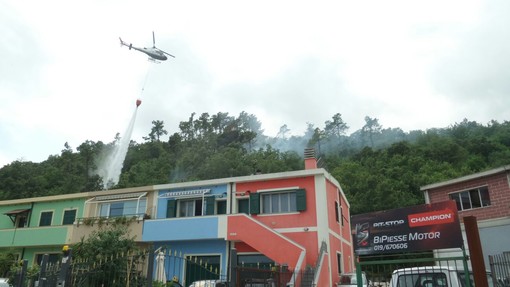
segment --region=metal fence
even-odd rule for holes
[[[356,270],[358,273],[358,286],[361,286],[362,282],[362,277],[361,273],[364,273],[371,286],[376,287],[389,287],[391,278],[394,271],[398,269],[417,267],[422,267],[422,270],[426,270],[429,267],[443,267],[449,269],[464,271],[468,269],[468,261],[467,256],[447,257],[440,258],[434,257],[432,252],[424,252],[426,253],[400,254],[380,256],[368,256],[360,257],[358,262],[356,264]],[[462,285],[465,287],[470,287],[469,283]],[[442,286],[438,284],[434,286]]]
[[[494,282],[497,282],[497,287],[510,287],[510,251],[495,255],[489,255],[489,261],[492,277]]]
[[[11,286],[16,287],[91,287],[95,286],[112,287],[164,286],[175,279],[177,281],[174,286],[189,286],[194,280],[225,279],[219,272],[218,267],[199,257],[185,256],[180,252],[168,249],[158,249],[158,253],[162,253],[164,257],[161,268],[164,278],[157,278],[158,266],[154,249],[144,249],[126,254],[118,254],[113,256],[92,258],[85,260],[73,259],[71,254],[54,263],[48,263],[48,255],[44,255],[40,265],[35,265],[29,268],[27,260],[16,263],[9,275]]]
[[[294,276],[294,272],[283,267],[279,266],[275,266],[268,268],[260,268],[252,267],[238,266],[235,267],[236,277],[236,282],[231,286],[242,287],[284,287],[288,286],[303,287],[315,287],[314,283],[315,269],[311,267],[300,270]]]

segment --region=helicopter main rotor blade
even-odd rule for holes
[[[155,47],[155,35],[153,30],[153,47]]]
[[[174,58],[175,58],[175,56],[163,51],[162,50],[163,53]]]

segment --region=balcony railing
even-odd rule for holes
[[[126,225],[135,222],[139,223],[139,222],[150,218],[149,214],[140,213],[142,214],[135,214],[110,217],[106,216],[102,217],[92,217],[76,218],[75,224],[78,228],[80,225],[91,226],[100,226],[112,224],[115,225],[123,224]]]

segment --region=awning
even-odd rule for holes
[[[94,198],[94,201],[103,201],[118,200],[122,199],[139,198],[146,195],[148,193],[146,192],[140,192],[136,193],[132,193],[122,194],[110,195],[98,196]]]
[[[178,191],[166,192],[159,195],[159,198],[183,198],[201,196],[205,195],[205,194],[210,192],[210,189],[199,189],[195,190],[188,190]]]
[[[16,210],[12,210],[8,212],[4,213],[4,215],[13,216],[20,214],[29,212],[32,209],[14,209]]]
[[[15,223],[16,217],[21,214],[27,213],[31,211],[31,209],[16,209],[5,213],[3,214],[9,216],[12,222]]]

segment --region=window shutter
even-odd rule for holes
[[[214,215],[215,201],[215,197],[213,196],[209,197],[207,197],[205,198],[206,204],[206,214],[204,215]]]
[[[72,210],[66,210],[64,211],[63,222],[62,224],[65,225],[73,224],[75,220],[76,216],[76,209]]]
[[[297,211],[302,211],[306,210],[306,190],[304,189],[300,189],[296,190],[296,207]]]
[[[260,195],[257,193],[251,193],[250,196],[250,214],[259,214],[260,212]]]
[[[177,201],[175,200],[168,200],[167,203],[167,212],[166,216],[167,218],[171,218],[176,217],[176,205]]]
[[[337,201],[334,202],[335,214],[336,222],[340,222],[339,207],[339,205]]]
[[[251,200],[247,199],[239,199],[238,202],[238,213],[242,213],[249,214],[249,208],[250,210],[249,201]]]
[[[217,210],[216,214],[226,214],[227,208],[227,203],[226,205],[227,201],[225,200],[219,200],[221,201],[217,201]]]
[[[53,212],[42,212],[40,216],[40,221],[39,226],[49,226],[51,225]]]

